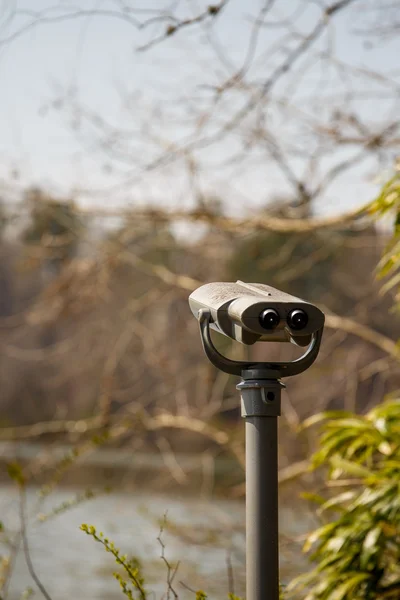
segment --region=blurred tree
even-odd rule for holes
[[[45,296],[59,296],[60,286],[67,292],[71,281],[67,272],[67,286],[62,273],[77,253],[83,230],[83,224],[73,200],[58,200],[39,188],[29,188],[24,194],[24,199],[29,211],[29,221],[22,233],[22,240],[24,241],[28,256],[25,260],[29,266],[29,270],[39,269],[42,279],[42,283],[47,284],[56,278],[61,279],[60,285],[51,285],[45,292]],[[54,344],[58,338],[58,330],[56,320],[51,319],[44,319],[41,327],[40,344],[45,347]],[[57,314],[61,314],[61,310],[57,310]],[[56,302],[60,303],[60,297]]]
[[[261,231],[256,230],[239,239],[233,250],[228,266],[229,277],[249,281],[260,281],[289,292],[294,295],[328,306],[332,310],[344,315],[353,310],[356,297],[359,301],[368,297],[374,284],[372,273],[379,256],[379,241],[374,227],[370,225],[360,230],[352,228],[337,230],[315,230],[304,233]],[[279,198],[273,210],[269,205],[264,214],[289,218],[298,217],[298,205]],[[302,216],[304,210],[310,211],[310,203],[300,205]],[[356,262],[357,268],[353,269]]]
[[[0,240],[2,240],[7,226],[9,221],[8,215],[7,215],[3,198],[0,197]]]
[[[0,288],[1,292],[0,297],[0,317],[5,317],[11,315],[13,310],[13,284],[10,266],[10,246],[4,238],[9,219],[6,211],[4,202],[2,198],[0,198]]]
[[[83,229],[83,223],[72,200],[57,200],[39,188],[31,188],[25,192],[24,199],[29,209],[29,223],[22,235],[24,242],[35,249],[33,256],[41,261],[46,274],[57,275],[63,266],[76,255]]]

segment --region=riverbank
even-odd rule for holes
[[[60,485],[71,486],[91,486],[100,484],[125,489],[138,487],[156,491],[169,490],[179,487],[181,493],[201,490],[205,494],[214,493],[222,496],[242,483],[244,474],[240,465],[232,457],[220,455],[213,457],[209,453],[183,454],[136,452],[129,449],[109,449],[94,447],[80,456],[74,457],[74,447],[65,445],[52,446],[30,443],[1,442],[0,447],[0,477],[3,482],[8,480],[8,464],[16,462],[29,471],[31,480],[37,484],[46,483],[56,472]]]

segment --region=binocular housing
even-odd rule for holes
[[[307,346],[310,342],[313,334],[324,327],[324,314],[316,306],[264,284],[237,282],[236,283],[220,282],[206,284],[195,290],[189,297],[189,304],[192,312],[197,319],[201,309],[208,309],[211,314],[211,328],[237,341],[247,345],[251,345],[258,341],[269,341],[292,342],[299,346]]]

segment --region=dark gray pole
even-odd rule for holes
[[[278,529],[278,454],[277,423],[280,412],[280,398],[283,385],[280,381],[268,379],[246,379],[237,386],[241,393],[242,403],[242,415],[246,420],[246,568],[246,600],[279,600],[279,552]]]
[[[278,495],[277,422],[280,415],[281,390],[284,386],[279,378],[297,375],[310,367],[317,357],[323,332],[323,314],[319,329],[313,331],[308,349],[302,357],[291,362],[269,362],[255,363],[234,361],[220,354],[213,344],[210,332],[210,326],[217,326],[217,330],[226,332],[219,325],[208,304],[219,310],[222,296],[215,291],[197,299],[193,311],[198,317],[203,348],[211,363],[223,372],[235,375],[241,375],[243,380],[236,388],[241,391],[242,415],[246,420],[246,563],[247,589],[246,600],[279,600],[279,555],[278,532]],[[221,313],[227,312],[222,319],[229,318],[225,303]],[[225,334],[236,339],[234,332],[230,330]]]

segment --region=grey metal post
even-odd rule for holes
[[[246,437],[246,600],[279,600],[279,551],[278,528],[278,445],[277,424],[280,413],[282,383],[278,380],[257,378],[259,379],[246,379],[237,386],[241,393],[241,401],[242,415],[246,421],[245,429]],[[246,372],[250,377],[256,373]],[[245,371],[242,377],[246,377]]]
[[[241,391],[242,415],[246,420],[246,569],[247,587],[246,600],[279,600],[279,555],[278,532],[278,494],[277,423],[280,412],[282,384],[280,378],[300,374],[310,367],[317,357],[323,332],[323,314],[320,328],[312,333],[309,347],[303,356],[291,362],[247,362],[235,361],[220,354],[213,344],[210,333],[210,326],[216,322],[209,309],[200,302],[197,307],[201,338],[204,350],[211,363],[223,372],[242,377],[243,381],[236,387]],[[220,301],[222,297],[210,295],[210,302]]]

